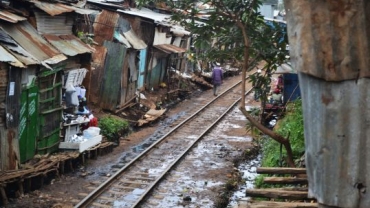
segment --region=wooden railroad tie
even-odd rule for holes
[[[247,204],[247,208],[317,208],[318,206],[318,204],[317,203],[313,203],[295,202],[282,202],[264,201],[249,201]]]

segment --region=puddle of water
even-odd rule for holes
[[[233,195],[228,206],[229,208],[234,207],[237,203],[238,200],[242,198],[248,198],[245,193],[246,189],[250,189],[254,187],[254,181],[258,174],[256,172],[257,167],[260,166],[261,157],[263,156],[259,155],[258,155],[256,159],[252,160],[240,165],[237,169],[243,174],[242,178],[245,179],[245,184],[242,185]]]

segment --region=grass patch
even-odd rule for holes
[[[275,131],[279,134],[287,138],[288,137],[291,143],[293,154],[294,159],[300,158],[304,153],[305,149],[304,142],[304,131],[303,120],[302,103],[300,99],[288,104],[286,113],[285,117],[280,120],[275,127]],[[266,137],[262,139],[262,150],[263,154],[262,161],[262,167],[272,167],[287,166],[284,157],[286,154],[285,148],[284,148],[277,142],[270,138]]]

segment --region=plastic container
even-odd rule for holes
[[[100,134],[100,128],[96,127],[89,127],[89,128],[83,131],[83,136],[88,139],[98,135]]]
[[[102,130],[98,127],[89,127],[88,129],[92,130],[94,132],[94,136],[99,135],[100,134],[100,130]]]
[[[85,97],[86,93],[86,89],[82,88],[80,90],[80,95],[81,97]]]

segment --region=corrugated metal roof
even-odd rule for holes
[[[86,44],[81,41],[76,37],[72,35],[63,35],[57,36],[55,35],[46,34],[42,35],[48,40],[48,42],[64,54],[68,56],[75,56],[79,54],[89,53],[93,52],[92,48],[88,47]]]
[[[27,21],[23,21],[16,24],[0,24],[3,28],[18,44],[39,61],[42,63],[50,64],[54,64],[67,59],[67,57],[62,54],[48,43],[44,38],[40,36],[34,28]]]
[[[154,45],[154,47],[164,52],[169,54],[172,53],[182,53],[186,52],[186,49],[178,47],[174,45],[170,44],[162,44],[158,45]]]
[[[305,161],[309,183],[309,195],[315,197],[320,204],[332,207],[369,207],[370,203],[370,193],[367,189],[370,184],[370,156],[369,152],[370,146],[370,130],[369,126],[370,110],[369,94],[368,90],[370,87],[370,79],[366,78],[355,80],[350,80],[339,82],[328,82],[303,73],[299,73],[299,79],[303,105],[306,159]]]
[[[4,62],[8,63],[13,66],[23,68],[25,68],[25,65],[24,65],[17,59],[11,54],[1,46],[0,47],[0,62]]]
[[[181,36],[186,35],[190,35],[190,32],[185,30],[184,27],[181,26],[177,23],[171,20],[171,15],[163,14],[155,12],[149,9],[143,8],[139,10],[139,9],[132,8],[129,10],[123,10],[119,9],[116,11],[123,13],[146,18],[154,21],[154,23],[164,26],[171,27],[170,31],[177,35]]]
[[[0,11],[0,19],[13,23],[18,23],[16,22],[21,21],[28,20],[24,17],[22,17],[5,10],[1,10],[3,11]]]
[[[33,56],[29,53],[17,43],[1,28],[0,29],[0,39],[1,45],[7,49],[8,49],[9,52],[25,65],[39,64],[40,62]]]
[[[71,12],[75,12],[81,14],[91,14],[99,12],[95,10],[94,10],[78,8],[76,7],[63,4],[59,3],[50,3],[33,0],[30,0],[31,3],[34,3],[35,6],[40,9],[44,11],[50,15],[53,16],[65,13]]]
[[[137,36],[132,29],[128,31],[124,33],[123,32],[124,37],[129,41],[133,48],[138,49],[138,50],[145,49],[147,46],[144,41],[137,37]]]

